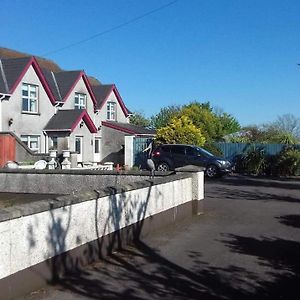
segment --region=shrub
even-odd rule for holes
[[[183,116],[178,118],[173,118],[170,123],[166,126],[158,129],[157,132],[156,139],[157,143],[182,144],[191,144],[201,146],[205,143],[205,138],[202,133],[200,129],[195,126],[187,116]]]
[[[267,162],[264,148],[260,147],[251,147],[247,152],[243,158],[243,162],[242,162],[245,168],[247,173],[258,175],[265,173]]]
[[[276,166],[277,175],[292,176],[297,174],[297,170],[299,169],[300,165],[300,151],[295,148],[291,146],[286,146],[279,154],[277,160]]]

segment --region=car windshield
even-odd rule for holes
[[[197,148],[197,149],[200,153],[205,155],[206,156],[210,157],[214,157],[214,155],[208,151],[202,148],[198,147]]]

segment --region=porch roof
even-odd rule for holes
[[[149,129],[144,127],[131,124],[127,123],[121,123],[113,121],[102,121],[102,125],[119,131],[134,135],[138,135],[153,136],[156,134],[156,131],[152,129]]]
[[[88,128],[91,133],[96,133],[97,129],[92,120],[88,114],[86,110],[77,109],[73,109],[71,110],[58,110],[56,114],[50,119],[48,123],[45,127],[44,130],[47,132],[51,131],[51,132],[55,131],[60,132],[65,131],[72,132],[76,127],[81,120],[84,121]]]

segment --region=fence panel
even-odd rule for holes
[[[249,148],[254,147],[258,148],[260,147],[265,149],[265,153],[269,155],[275,155],[279,153],[285,145],[286,144],[271,144],[251,143],[216,143],[216,145],[222,152],[224,157],[229,158],[227,159],[232,159],[236,156],[247,152]],[[300,145],[296,145],[297,148],[300,148]]]

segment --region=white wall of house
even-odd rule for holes
[[[93,162],[94,160],[94,134],[90,133],[89,129],[83,121],[79,122],[79,123],[71,134],[69,138],[69,146],[71,151],[75,151],[75,141],[76,137],[82,137],[83,143],[82,152],[83,158],[83,162]]]
[[[84,78],[80,78],[65,101],[65,102],[61,109],[74,109],[75,107],[75,93],[80,93],[85,94],[87,98],[86,103],[86,109],[88,113],[94,122],[94,104],[90,95],[83,79]]]
[[[27,136],[38,137],[39,145],[39,152],[44,153],[48,152],[49,137],[43,131],[46,125],[54,114],[55,109],[33,67],[31,65],[16,88],[10,99],[1,101],[0,106],[0,131],[13,131],[18,137]],[[68,142],[71,151],[75,151],[75,136],[83,136],[83,161],[99,162],[108,155],[107,151],[109,147],[103,147],[113,140],[119,141],[119,147],[125,143],[125,141],[120,141],[119,136],[114,133],[103,140],[103,129],[100,130],[102,120],[107,120],[107,102],[112,102],[116,104],[116,117],[115,121],[122,123],[128,123],[129,119],[125,115],[117,99],[115,92],[112,91],[101,110],[94,114],[94,104],[83,79],[84,78],[80,78],[66,99],[64,104],[60,109],[75,109],[75,93],[81,93],[86,95],[86,109],[88,113],[95,125],[99,130],[96,134],[91,134],[85,123],[82,127],[78,125],[68,138],[59,137],[59,148],[66,148],[66,142]],[[22,112],[22,83],[34,85],[38,87],[38,109],[37,113]],[[95,139],[96,135],[101,140],[100,144],[100,154],[95,155]],[[12,124],[9,125],[9,120],[12,120]]]
[[[111,102],[116,103],[116,119],[115,121],[122,123],[128,123],[129,121],[129,120],[125,115],[120,105],[114,92],[115,91],[112,91],[107,100],[106,100],[98,114],[98,115],[95,116],[96,127],[97,126],[101,125],[101,121],[106,121],[107,119],[107,102]]]
[[[94,149],[95,137],[94,139],[95,134],[91,134],[85,123],[81,121],[74,130],[68,138],[69,143],[69,147],[71,151],[75,151],[75,141],[76,137],[82,137],[83,144],[82,151],[82,162],[100,162],[100,160],[95,161]],[[80,78],[70,93],[65,101],[64,105],[60,108],[61,110],[74,109],[75,107],[75,93],[81,93],[86,95],[86,109],[93,122],[95,121],[94,104],[83,79],[84,78]],[[100,131],[98,135],[98,137],[101,137]],[[84,124],[81,127],[80,124]]]
[[[33,67],[30,66],[8,101],[2,101],[2,131],[10,131],[14,132],[17,136],[21,137],[23,135],[35,135],[39,136],[40,142],[40,148],[39,152],[46,152],[46,138],[43,133],[43,129],[50,119],[54,112],[54,108],[39,79]],[[38,86],[38,113],[22,113],[22,83],[32,84]],[[11,125],[8,124],[10,119],[13,120]]]

